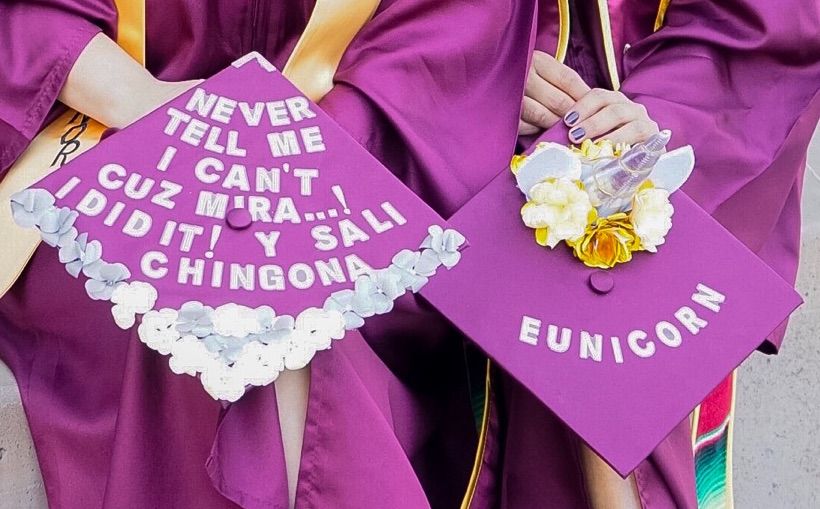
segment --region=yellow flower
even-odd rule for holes
[[[598,268],[610,268],[619,263],[628,262],[632,257],[632,252],[642,249],[639,240],[627,215],[622,212],[599,220],[587,228],[582,238],[569,244],[573,247],[575,256],[588,266]]]
[[[639,189],[639,191],[633,198],[633,206],[630,217],[636,235],[645,249],[653,253],[657,251],[657,247],[665,242],[665,237],[672,226],[672,216],[675,210],[669,199],[669,192],[663,189],[653,188]]]
[[[525,225],[536,230],[536,239],[539,244],[553,248],[559,241],[579,239],[583,234],[587,226],[594,218],[594,210],[587,194],[578,183],[566,178],[550,179],[533,186],[530,192],[531,200],[524,205],[521,210],[522,219]]]
[[[574,152],[578,153],[584,158],[591,161],[596,159],[620,157],[621,154],[630,148],[630,144],[614,144],[609,140],[605,139],[594,142],[588,139],[582,143],[580,147],[571,147]]]
[[[519,170],[524,163],[527,159],[527,156],[521,155],[514,155],[511,162],[510,167],[513,174],[517,175]]]

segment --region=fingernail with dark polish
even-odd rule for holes
[[[584,129],[580,127],[578,127],[570,132],[571,135],[573,139],[577,140],[581,138],[586,134]]]
[[[574,124],[579,119],[579,115],[577,111],[572,111],[566,115],[565,120],[566,124],[570,126]]]

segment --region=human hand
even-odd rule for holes
[[[587,139],[595,140],[604,137],[615,143],[625,143],[632,144],[644,141],[653,135],[659,132],[658,124],[649,117],[647,110],[644,106],[631,100],[620,92],[601,89],[596,88],[587,93],[576,103],[570,107],[569,111],[564,117],[565,124],[570,127],[569,138],[572,143],[578,144]]]
[[[559,62],[553,57],[541,51],[534,51],[528,76],[523,100],[521,117],[519,123],[519,134],[524,135],[533,134],[541,130],[551,127],[558,122],[569,112],[573,105],[588,93],[590,89],[577,73],[567,66]]]

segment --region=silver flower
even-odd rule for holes
[[[295,324],[295,319],[289,315],[276,316],[274,310],[268,306],[262,306],[256,309],[259,323],[262,330],[255,338],[259,342],[266,345],[285,340],[291,333]]]
[[[443,230],[439,225],[433,225],[428,228],[429,234],[421,245],[422,251],[422,258],[434,254],[443,265],[448,269],[456,265],[461,257],[461,253],[457,250],[465,243],[466,239],[462,234],[453,229]]]
[[[403,283],[403,272],[397,267],[391,266],[387,268],[375,271],[372,276],[376,285],[390,300],[394,300],[406,293],[406,287]]]
[[[78,232],[73,226],[79,214],[65,206],[61,208],[50,208],[40,217],[39,224],[40,234],[45,243],[53,247],[62,247],[76,239]]]
[[[87,267],[84,273],[90,278],[85,284],[86,291],[91,298],[95,300],[110,300],[116,286],[126,280],[131,276],[130,272],[126,266],[120,263],[111,264],[103,261],[100,261]]]
[[[409,289],[415,293],[419,291],[428,281],[428,277],[417,272],[416,267],[420,259],[420,253],[405,249],[393,257],[390,268],[400,275],[401,279],[400,284]]]
[[[102,247],[99,241],[96,240],[88,242],[88,233],[79,234],[76,239],[60,248],[59,253],[59,258],[61,262],[65,264],[67,272],[76,278],[84,268],[100,260],[102,253]]]
[[[213,327],[212,316],[214,311],[212,307],[203,305],[200,301],[190,301],[183,304],[179,311],[179,321],[177,325],[177,330],[184,334],[192,334],[200,338],[203,338],[213,333]]]
[[[53,195],[47,191],[42,189],[27,189],[11,195],[11,208],[14,221],[19,225],[23,227],[30,228],[36,226],[45,212],[54,208],[55,199]]]
[[[324,304],[323,309],[330,311],[336,311],[342,314],[345,322],[345,329],[348,330],[358,329],[364,325],[364,319],[353,311],[351,303],[352,299],[355,294],[354,290],[347,289],[334,292],[327,298]]]
[[[250,336],[241,338],[216,334],[211,334],[201,340],[204,345],[206,350],[212,354],[218,355],[227,366],[237,361],[241,356],[245,345],[252,341]]]

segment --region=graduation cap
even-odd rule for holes
[[[682,192],[671,194],[675,223],[656,252],[635,252],[631,260],[606,270],[585,266],[565,244],[548,249],[534,240],[533,230],[522,223],[522,198],[540,179],[528,174],[516,176],[505,170],[448,220],[470,240],[470,254],[454,271],[440,275],[420,292],[498,364],[533,393],[621,475],[626,477],[666,436],[802,302],[797,292]],[[529,162],[543,159],[547,150],[567,159],[567,165],[538,164],[543,178],[565,171],[572,159],[570,151],[538,143]],[[688,175],[684,172],[655,174],[658,181],[674,188]],[[689,159],[684,152],[674,152],[668,157],[676,159]],[[578,166],[572,170],[577,177],[584,171]]]
[[[466,241],[257,53],[253,53],[115,135],[28,189],[11,197],[12,214],[19,225],[37,228],[44,241],[58,250],[69,276],[84,278],[90,299],[111,300],[114,320],[124,329],[138,324],[140,340],[170,358],[171,370],[200,377],[212,397],[235,402],[249,385],[269,385],[283,369],[299,369],[348,330],[360,327],[368,317],[389,312],[399,295],[420,290],[440,267],[455,266]]]

